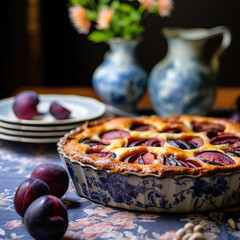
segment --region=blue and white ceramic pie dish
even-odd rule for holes
[[[58,143],[58,152],[68,172],[77,193],[81,196],[102,204],[113,207],[150,212],[187,212],[215,210],[233,206],[240,202],[240,183],[239,156],[240,152],[239,125],[207,118],[182,117],[170,120],[146,117],[136,119],[124,118],[112,120],[106,123],[79,128],[65,135]],[[208,131],[214,127],[214,131]]]
[[[61,149],[61,145],[59,143],[59,153],[62,160],[67,169],[77,193],[81,196],[102,204],[113,207],[117,207],[126,209],[153,212],[188,212],[214,210],[232,206],[240,202],[240,173],[224,174],[218,174],[208,177],[181,176],[177,177],[161,177],[154,174],[146,175],[135,173],[122,174],[116,173],[106,170],[99,170],[93,166],[70,159]]]

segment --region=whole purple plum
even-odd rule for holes
[[[53,163],[45,163],[38,165],[33,171],[30,177],[31,178],[35,178],[43,180],[50,188],[51,194],[59,198],[63,196],[67,190],[68,189],[69,181],[68,175],[65,169],[61,165]]]
[[[38,94],[36,92],[32,91],[24,91],[15,96],[13,107],[13,111],[17,118],[21,119],[25,119],[29,120],[31,119],[38,114],[37,107],[37,106],[39,102]]]
[[[44,195],[46,195],[50,194],[50,189],[48,185],[43,181],[39,179],[29,178],[22,182],[18,188],[15,194],[14,201],[14,206],[16,211],[19,215],[23,217],[25,212],[30,204],[36,199]]]
[[[236,111],[232,113],[229,117],[230,119],[238,123],[240,123],[240,110],[238,111]]]
[[[28,231],[34,239],[39,239],[50,240],[59,239],[63,236],[66,231],[68,227],[68,216],[67,211],[65,207],[61,201],[57,197],[50,195],[45,195],[35,200],[28,208],[24,216],[24,223]]]
[[[69,117],[71,113],[71,112],[60,104],[55,101],[51,103],[49,111],[50,111],[51,115],[55,117],[57,119],[62,120],[60,119],[65,119],[69,118]]]

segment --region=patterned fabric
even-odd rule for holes
[[[91,240],[102,239],[127,239],[136,240],[141,239],[150,240],[154,239],[163,240],[168,240],[173,239],[176,231],[184,226],[187,222],[191,222],[195,224],[202,224],[204,228],[204,236],[208,239],[212,240],[219,239],[240,239],[240,231],[233,230],[226,221],[230,218],[234,220],[238,229],[240,229],[240,213],[238,208],[215,212],[189,214],[160,214],[128,211],[121,209],[107,207],[103,205],[97,204],[78,196],[70,184],[68,191],[62,199],[68,210],[69,220],[69,225],[65,236],[74,239],[87,239]],[[32,171],[38,164],[46,162],[52,162],[62,164],[58,155],[56,144],[31,144],[2,141],[0,139],[0,240],[21,239],[27,240],[32,239],[25,228],[22,218],[15,212],[13,204],[15,191],[22,181],[29,177]],[[221,182],[218,187],[221,189]]]

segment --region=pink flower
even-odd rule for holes
[[[77,30],[80,34],[88,34],[89,30],[91,26],[91,22],[88,20],[87,16],[86,11],[83,7],[79,6],[74,6],[69,8],[69,16],[73,25]]]
[[[148,10],[152,10],[156,5],[156,0],[139,0],[140,3],[145,6]]]
[[[114,10],[112,8],[108,7],[109,8],[104,8],[100,10],[97,22],[97,29],[103,29],[108,27],[110,22],[111,22],[114,12]]]
[[[170,15],[173,8],[173,4],[172,0],[158,0],[158,9],[161,16],[166,17],[164,16],[168,16]]]

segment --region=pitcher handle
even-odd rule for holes
[[[211,67],[211,68],[215,74],[218,72],[219,66],[219,59],[220,55],[224,52],[224,50],[228,48],[231,43],[232,38],[231,33],[228,27],[224,26],[217,26],[219,27],[215,27],[209,30],[209,37],[217,36],[221,36],[222,34],[222,40],[220,45],[217,49],[213,55],[210,63]]]

